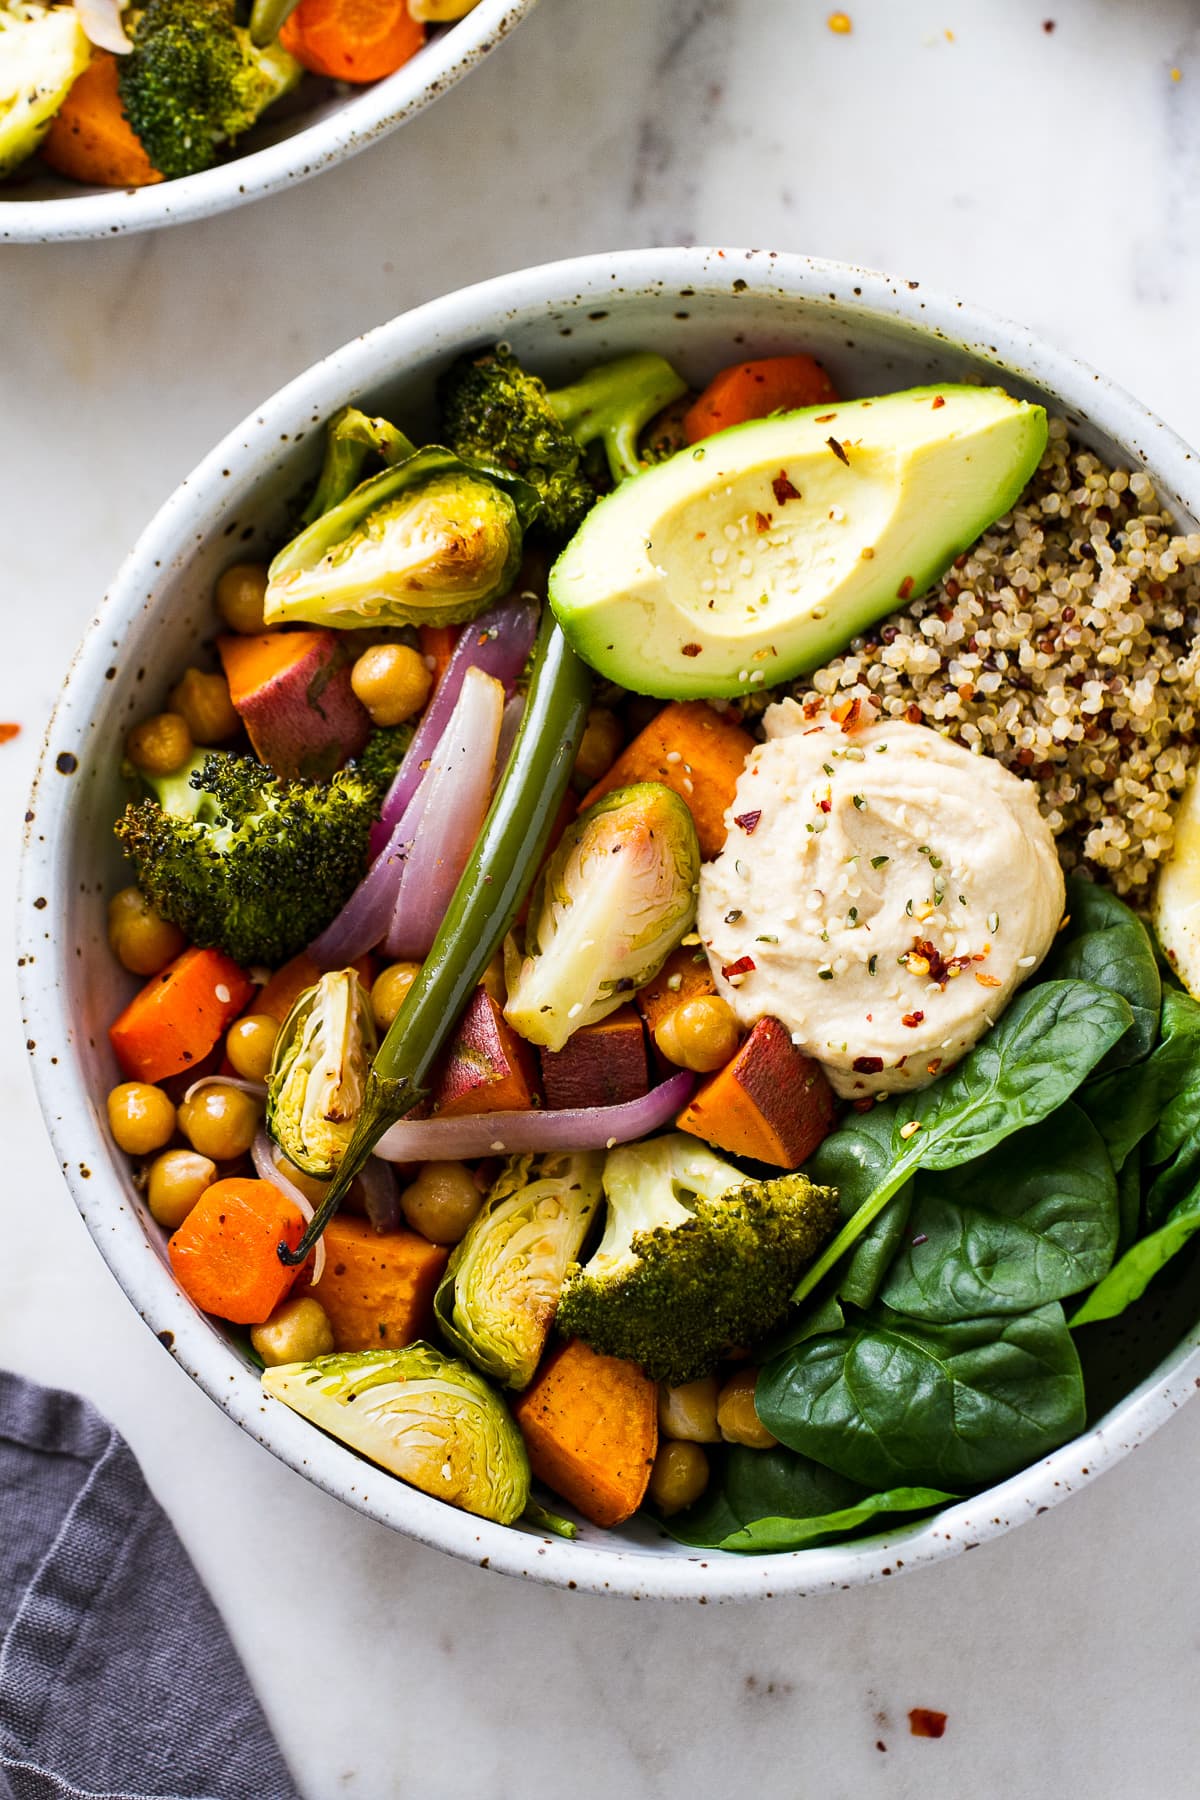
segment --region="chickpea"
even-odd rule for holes
[[[575,760],[574,771],[583,781],[592,784],[608,772],[623,747],[623,730],[615,714],[606,708],[593,707],[589,712]]]
[[[295,1186],[314,1207],[319,1206],[326,1195],[329,1184],[328,1180],[313,1176],[300,1169],[287,1158],[277,1154],[275,1160],[280,1174]]]
[[[148,718],[132,730],[126,740],[126,755],[135,768],[149,775],[168,775],[180,769],[192,757],[194,746],[190,731],[184,718],[177,712],[167,711]]]
[[[160,1087],[141,1082],[132,1081],[118,1085],[108,1094],[107,1109],[109,1126],[114,1139],[120,1149],[133,1156],[146,1156],[162,1148],[172,1137],[175,1127],[175,1110],[169,1098]]]
[[[236,1073],[245,1079],[265,1082],[270,1071],[274,1049],[280,1028],[276,1019],[264,1014],[247,1014],[233,1024],[227,1033],[225,1046],[226,1054]]]
[[[432,1161],[424,1164],[414,1180],[401,1194],[401,1208],[410,1227],[435,1244],[452,1245],[462,1238],[482,1205],[482,1195],[470,1170],[460,1161]]]
[[[135,974],[146,977],[156,974],[181,953],[186,941],[182,932],[174,925],[163,919],[151,906],[136,886],[129,886],[119,891],[110,901],[108,911],[108,937],[110,946],[124,968]]]
[[[445,23],[459,20],[472,10],[478,4],[478,0],[409,0],[408,9],[411,17],[415,20],[427,23]]]
[[[382,1032],[386,1032],[395,1019],[406,996],[420,970],[421,965],[411,962],[398,962],[387,967],[377,977],[371,988],[371,1000],[376,1026]]]
[[[718,995],[703,995],[677,1005],[661,1020],[654,1033],[656,1045],[667,1060],[689,1070],[704,1073],[714,1071],[729,1062],[737,1050],[740,1034],[737,1019],[728,1003]]]
[[[767,1449],[775,1447],[778,1441],[762,1424],[755,1409],[754,1396],[758,1370],[746,1365],[729,1377],[721,1389],[717,1405],[717,1418],[722,1439],[754,1449]]]
[[[718,1383],[715,1374],[674,1387],[661,1383],[658,1390],[659,1431],[667,1438],[698,1443],[714,1443],[722,1441],[717,1422]]]
[[[305,1362],[334,1351],[335,1343],[331,1323],[322,1305],[309,1295],[283,1301],[264,1323],[251,1327],[250,1338],[254,1349],[268,1367],[297,1362]]]
[[[702,1496],[708,1484],[709,1468],[707,1455],[697,1442],[668,1440],[660,1445],[651,1472],[648,1489],[651,1500],[662,1515],[669,1516],[692,1504]]]
[[[178,1110],[178,1126],[195,1151],[218,1162],[230,1161],[246,1153],[252,1145],[260,1124],[260,1107],[251,1096],[232,1086],[214,1084],[202,1088],[190,1102],[183,1103]]]
[[[207,746],[221,744],[235,735],[240,728],[240,717],[232,703],[228,681],[221,673],[208,673],[193,667],[188,669],[168,697],[171,708],[183,718],[196,745]]]
[[[433,685],[433,677],[419,652],[407,644],[390,643],[373,646],[359,656],[351,672],[352,688],[377,727],[389,727],[401,724],[423,709]]]
[[[260,564],[242,563],[234,565],[223,572],[216,585],[216,605],[224,621],[234,632],[244,635],[254,635],[264,630],[264,601],[268,579],[266,567]]]
[[[190,1150],[176,1149],[163,1152],[150,1166],[147,1196],[149,1209],[156,1222],[173,1232],[177,1230],[206,1189],[217,1180],[217,1165],[209,1158]]]

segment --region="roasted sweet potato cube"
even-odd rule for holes
[[[625,1006],[600,1023],[575,1031],[562,1051],[540,1050],[543,1088],[548,1109],[564,1109],[623,1104],[648,1093],[649,1075],[644,1031],[640,1015],[634,1006]]]
[[[433,1112],[446,1116],[529,1109],[538,1101],[532,1048],[504,1020],[501,1002],[494,993],[482,986],[477,989],[450,1044],[435,1093]]]
[[[785,1027],[773,1017],[759,1020],[733,1059],[701,1084],[676,1121],[679,1128],[697,1135],[718,1149],[790,1170],[799,1169],[834,1126],[833,1094],[820,1066],[796,1047]]]
[[[580,801],[581,811],[617,787],[644,781],[660,782],[677,792],[692,812],[703,858],[716,856],[725,843],[724,814],[733,800],[738,777],[755,743],[741,727],[699,700],[669,703],[621,753],[606,775]]]
[[[513,1402],[512,1410],[525,1441],[534,1475],[591,1521],[603,1527],[618,1525],[635,1513],[645,1495],[657,1447],[657,1387],[635,1363],[597,1354],[579,1340],[570,1340],[544,1361],[532,1384]]]
[[[325,1230],[326,1265],[320,1281],[311,1291],[329,1316],[337,1352],[397,1347],[433,1333],[433,1297],[448,1260],[450,1250],[432,1244],[409,1229],[379,1234],[367,1220],[342,1213],[332,1218]]]

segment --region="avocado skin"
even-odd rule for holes
[[[946,384],[789,413],[733,427],[628,480],[594,508],[550,571],[549,601],[575,651],[604,676],[636,692],[662,698],[732,697],[795,679],[822,665],[880,619],[929,589],[993,522],[1012,508],[1038,465],[1047,440],[1046,412],[999,389]]]

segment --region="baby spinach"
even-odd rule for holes
[[[1200,1120],[1200,1005],[1184,991],[1169,987],[1163,989],[1158,1042],[1149,1055],[1137,1064],[1092,1077],[1077,1097],[1106,1141],[1115,1168],[1120,1171],[1131,1152],[1163,1120],[1151,1160],[1159,1162],[1174,1154],[1183,1138]]]
[[[983,1157],[955,1172],[919,1173],[903,1240],[878,1293],[891,1309],[928,1322],[949,1322],[990,1314],[1017,1314],[1081,1291],[1099,1280],[1110,1267],[1118,1244],[1117,1183],[1107,1151],[1094,1126],[1077,1106],[1068,1101],[1047,1119],[1014,1135]]]
[[[683,1513],[660,1522],[671,1536],[694,1547],[753,1552],[774,1552],[800,1549],[834,1537],[843,1537],[875,1519],[942,1506],[957,1497],[937,1489],[907,1486],[876,1494],[785,1448],[762,1452],[731,1446],[704,1499]]]
[[[955,1491],[989,1484],[1012,1473],[1077,1433],[1085,1423],[1084,1387],[1078,1356],[1058,1303],[1013,1317],[987,1317],[937,1326],[914,1320],[880,1305],[831,1334],[813,1337],[769,1362],[760,1373],[755,1400],[763,1424],[785,1445],[874,1490],[923,1485]]]
[[[1126,997],[1133,1014],[1131,1027],[1109,1051],[1100,1068],[1105,1071],[1126,1066],[1149,1054],[1158,1034],[1162,984],[1151,936],[1137,915],[1110,890],[1077,876],[1067,880],[1068,927],[1059,934],[1040,972],[1043,980],[1071,979],[1088,981]]]
[[[1131,1245],[1073,1315],[1071,1328],[1116,1317],[1143,1294],[1151,1281],[1200,1229],[1200,1186],[1195,1186],[1171,1209],[1162,1225]]]
[[[996,1025],[952,1071],[916,1093],[895,1099],[859,1118],[873,1120],[873,1129],[864,1142],[861,1165],[875,1183],[843,1228],[805,1273],[792,1298],[804,1299],[864,1233],[891,1198],[919,1168],[946,1169],[979,1157],[1016,1131],[1046,1117],[1063,1103],[1132,1024],[1132,1011],[1126,998],[1082,980],[1046,981],[1020,994]],[[886,1122],[890,1132],[890,1165],[880,1173],[877,1149]]]

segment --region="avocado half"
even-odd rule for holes
[[[601,674],[638,693],[669,698],[733,696],[789,680],[821,665],[877,620],[929,588],[987,527],[1013,506],[1040,461],[1048,437],[1045,410],[995,389],[950,384],[777,415],[717,434],[626,482],[593,509],[552,568],[548,597],[563,629],[577,653]]]

